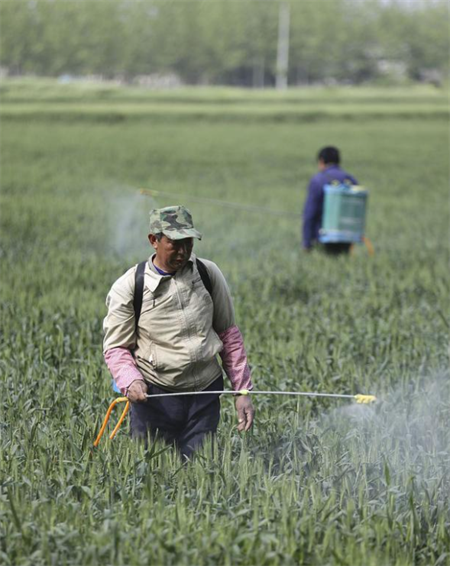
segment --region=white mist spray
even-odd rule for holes
[[[357,438],[363,450],[361,454],[361,462],[384,463],[385,471],[390,476],[389,481],[402,485],[411,480],[418,486],[431,486],[440,482],[441,488],[445,483],[450,489],[450,377],[447,371],[443,373],[412,381],[409,390],[403,388],[381,396],[380,403],[371,406],[349,405],[332,411],[320,421],[319,428],[339,430],[348,441]]]
[[[128,259],[138,261],[144,259],[150,255],[150,249],[147,238],[148,230],[148,214],[150,209],[159,206],[154,200],[139,194],[137,190],[124,187],[116,188],[108,192],[107,200],[108,204],[109,242],[109,248],[113,254],[118,256],[122,259]]]

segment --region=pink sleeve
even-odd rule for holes
[[[231,382],[234,391],[238,391],[242,389],[252,390],[253,386],[251,380],[250,370],[248,365],[246,352],[244,347],[243,338],[239,329],[235,324],[223,332],[218,335],[223,344],[223,348],[220,354],[222,360],[222,364],[225,371]]]
[[[144,380],[142,375],[138,369],[135,361],[130,351],[125,348],[117,347],[106,351],[104,357],[106,363],[110,371],[116,385],[121,390],[122,394],[126,394],[129,387],[134,380]]]

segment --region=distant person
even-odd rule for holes
[[[223,367],[231,382],[233,390],[252,389],[250,373],[241,333],[235,323],[233,304],[225,278],[214,262],[204,259],[200,260],[192,253],[194,238],[201,239],[201,235],[194,227],[190,212],[183,205],[150,210],[150,228],[148,237],[153,253],[147,261],[131,268],[113,284],[107,298],[108,313],[104,321],[104,357],[117,387],[131,402],[131,437],[146,439],[148,434],[159,437],[176,446],[185,458],[189,458],[196,449],[200,447],[205,437],[216,432],[220,415],[219,394],[159,397],[162,393],[223,391],[223,373],[216,357],[220,355]],[[249,430],[253,424],[254,410],[249,396],[238,395],[235,402],[238,419],[238,431]]]
[[[303,248],[308,253],[319,240],[319,232],[321,227],[323,210],[324,196],[324,186],[333,182],[344,183],[351,185],[359,184],[355,178],[344,170],[340,168],[340,152],[336,147],[328,146],[320,150],[317,157],[318,167],[319,172],[310,179],[307,196],[304,207],[303,214],[303,227],[302,231],[303,241]],[[327,243],[321,245],[326,252],[335,255],[342,253],[349,253],[351,243]]]

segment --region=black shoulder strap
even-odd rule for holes
[[[137,329],[141,311],[143,298],[144,278],[144,274],[147,261],[144,261],[138,264],[135,274],[135,288],[133,306],[134,304],[135,320],[135,326]]]
[[[196,259],[197,268],[203,283],[205,287],[211,296],[212,299],[212,283],[207,269],[204,263],[202,262],[197,258]]]

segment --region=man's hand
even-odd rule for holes
[[[236,398],[235,405],[237,411],[238,417],[238,431],[248,431],[251,427],[253,423],[255,410],[249,397],[247,396],[241,395]]]
[[[147,399],[146,395],[148,390],[146,383],[142,380],[134,380],[129,387],[126,395],[129,400],[133,403],[145,402]]]

